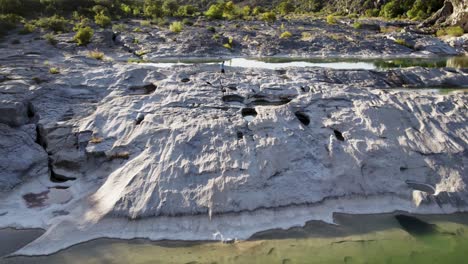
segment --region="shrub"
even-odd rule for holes
[[[115,32],[122,32],[127,30],[127,25],[125,24],[117,24],[112,26],[112,30]]]
[[[281,40],[282,39],[288,38],[292,37],[292,35],[289,31],[286,31],[284,32],[280,35]]]
[[[326,19],[327,23],[331,25],[334,24],[338,23],[337,22],[336,18],[332,15],[328,15]]]
[[[353,23],[353,27],[356,29],[361,29],[362,28],[362,24],[359,22],[357,21]]]
[[[106,16],[103,12],[99,12],[101,13],[96,14],[94,18],[96,24],[103,28],[105,28],[111,25],[111,21],[110,17]]]
[[[211,19],[222,19],[223,17],[224,8],[222,4],[214,4],[209,7],[209,9],[205,12],[205,16]]]
[[[46,34],[45,34],[43,38],[50,44],[55,46],[57,43],[57,41],[55,37],[52,33],[48,33]]]
[[[244,6],[242,9],[242,15],[243,17],[247,17],[251,15],[251,10],[250,6],[246,5],[248,6]]]
[[[395,1],[391,1],[386,4],[383,7],[380,12],[380,15],[386,18],[395,18],[404,13],[404,11],[401,4]]]
[[[93,58],[97,60],[103,60],[105,55],[104,54],[104,53],[97,50],[93,50],[95,51],[91,51],[88,53],[88,57]]]
[[[252,11],[252,15],[257,16],[264,12],[263,8],[261,7],[255,7]]]
[[[378,17],[379,15],[379,11],[380,13],[379,9],[375,8],[373,9],[368,9],[365,11],[365,15],[368,17]]]
[[[144,27],[148,27],[151,26],[151,22],[147,20],[143,20],[145,21],[140,21],[140,26]]]
[[[93,29],[89,27],[86,27],[79,29],[77,33],[75,34],[74,39],[77,43],[79,46],[86,45],[90,43],[94,33]]]
[[[33,24],[29,23],[25,23],[22,29],[21,29],[19,33],[22,34],[29,34],[35,31],[36,30],[36,26]]]
[[[172,16],[175,15],[178,10],[178,6],[179,7],[176,1],[172,0],[165,0],[162,5],[162,10],[164,15],[168,16]]]
[[[58,68],[54,67],[53,67],[49,69],[49,73],[54,74],[59,74],[60,72],[60,70]]]
[[[178,8],[176,15],[182,17],[187,17],[195,15],[196,12],[198,12],[198,9],[195,7],[191,5],[183,5]]]
[[[403,39],[396,39],[395,42],[396,43],[403,46],[410,48],[412,48],[411,45],[410,45]]]
[[[463,28],[462,28],[459,26],[454,26],[450,27],[444,28],[438,30],[436,34],[439,37],[447,35],[457,37],[463,36],[464,32]]]
[[[261,19],[262,20],[268,22],[272,22],[276,21],[276,17],[275,13],[270,11],[271,12],[266,12],[262,14]]]
[[[301,36],[302,34],[301,40],[308,40],[312,39],[312,34],[309,32],[302,32]]]
[[[74,30],[75,32],[81,29],[82,28],[90,25],[90,20],[88,18],[84,18],[79,21],[81,22],[76,23],[73,28],[73,32]]]
[[[185,17],[182,21],[183,25],[190,26],[192,26],[194,24],[190,19],[186,18]]]
[[[49,17],[41,18],[37,20],[35,24],[39,27],[46,29],[48,29],[54,31],[55,33],[60,32],[68,32],[69,30],[69,21],[64,18],[57,15],[53,15],[55,16]]]
[[[295,9],[294,4],[289,0],[284,0],[279,4],[277,8],[279,13],[282,15],[286,15],[294,11]]]
[[[171,24],[169,28],[172,32],[179,33],[183,30],[183,24],[181,22],[177,21]]]
[[[162,17],[163,13],[162,9],[159,4],[153,1],[149,0],[145,0],[144,7],[143,11],[145,16],[155,18]]]
[[[232,49],[233,47],[234,42],[233,44],[233,38],[231,37],[229,37],[227,43],[224,43],[223,46],[224,47],[228,49]]]

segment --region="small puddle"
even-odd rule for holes
[[[445,67],[464,68],[468,68],[468,56],[459,56],[457,57],[425,58],[405,58],[371,59],[350,59],[338,58],[334,59],[320,58],[296,58],[292,57],[288,58],[274,57],[248,58],[237,58],[225,59],[221,58],[217,59],[212,58],[194,59],[163,59],[156,62],[150,62],[142,63],[142,65],[149,65],[161,68],[167,68],[175,66],[201,64],[212,65],[219,64],[224,60],[226,66],[246,68],[254,68],[276,70],[288,67],[313,67],[326,68],[340,70],[367,70],[414,67],[417,66],[431,68],[441,68]]]

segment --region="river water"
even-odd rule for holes
[[[358,215],[335,214],[336,226],[317,221],[308,222],[305,226],[284,230],[271,230],[256,234],[249,241],[238,241],[230,243],[210,242],[159,241],[153,242],[141,239],[132,240],[100,239],[77,245],[49,256],[29,257],[16,257],[0,259],[1,263],[61,264],[96,263],[241,263],[411,263],[415,264],[420,263],[467,263],[468,255],[468,214],[464,213],[448,215],[400,215],[396,214]]]

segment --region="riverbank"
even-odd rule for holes
[[[247,241],[237,241],[228,243],[210,242],[166,241],[151,242],[143,239],[126,240],[98,239],[77,245],[49,256],[21,257],[13,257],[1,260],[4,264],[29,263],[101,263],[105,262],[118,263],[214,263],[269,263],[273,262],[294,263],[346,263],[361,262],[384,263],[426,263],[440,260],[446,263],[461,263],[467,257],[463,249],[468,245],[468,218],[467,214],[439,215],[413,215],[405,214],[421,221],[420,225],[405,230],[395,217],[400,213],[373,215],[358,215],[336,214],[333,219],[338,225],[331,225],[318,221],[310,221],[303,227],[297,227],[285,230],[272,230],[259,233]]]

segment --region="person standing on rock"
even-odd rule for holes
[[[223,75],[225,72],[225,68],[224,67],[225,61],[223,61],[220,66],[221,70],[220,71]]]

